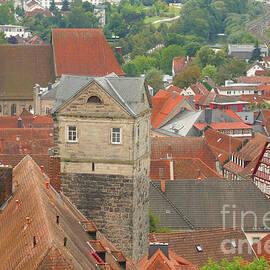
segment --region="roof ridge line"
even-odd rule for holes
[[[154,181],[150,181],[150,183],[160,194],[172,207],[176,212],[179,216],[181,216],[188,225],[190,228],[194,230],[195,228],[195,227],[184,213],[175,206],[163,193],[153,182]]]

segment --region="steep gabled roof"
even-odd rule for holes
[[[188,65],[194,61],[195,59],[195,57],[176,57],[173,59],[173,63],[174,71],[175,73],[179,73],[183,71],[184,69],[188,67]]]
[[[256,186],[253,182],[245,180],[226,180],[218,178],[213,179],[197,180],[165,181],[165,192],[161,192],[161,183],[157,180],[151,182],[150,189],[150,206],[155,216],[160,215],[160,221],[159,226],[163,227],[167,227],[173,230],[200,229],[207,229],[225,227],[241,226],[245,232],[270,232],[269,228],[265,227],[263,222],[265,213],[269,211],[270,205],[270,201]],[[254,224],[254,215],[248,215],[241,221],[241,213],[245,213],[250,210],[257,215],[257,224]],[[235,225],[233,222],[233,210],[235,213]]]
[[[104,76],[113,72],[121,76],[125,75],[115,57],[112,50],[101,29],[52,29],[52,42],[54,50],[54,58],[55,62],[56,76],[59,77],[63,74],[85,75],[90,76]]]
[[[149,256],[148,252],[137,264],[139,270],[151,270],[155,269],[170,270],[194,270],[198,269],[198,266],[196,266],[191,263],[187,260],[178,255],[174,252],[170,250],[168,251],[169,259],[160,249],[156,249],[158,250],[149,258],[148,259]]]
[[[207,264],[210,258],[216,262],[221,262],[225,258],[229,261],[233,261],[235,257],[240,257],[249,262],[252,262],[256,257],[244,233],[240,227],[234,228],[220,228],[209,230],[204,230],[184,232],[164,233],[154,233],[150,236],[151,240],[156,239],[155,242],[169,243],[169,249],[182,256],[192,263],[201,267]],[[202,249],[201,253],[196,249],[196,245],[199,245]],[[235,241],[237,247],[233,248],[231,241]],[[226,252],[226,250],[231,250],[234,252]],[[241,247],[241,243],[246,243]],[[224,250],[221,248],[224,247]]]
[[[241,76],[239,79],[240,82],[244,83],[253,84],[270,83],[270,77],[266,76],[265,77],[263,76],[255,76],[249,77],[245,76]]]
[[[33,88],[36,83],[43,87],[47,86],[49,83],[53,83],[55,79],[53,62],[52,47],[51,45],[0,45],[0,57],[1,61],[0,70],[0,99],[33,99]]]
[[[195,94],[196,95],[208,95],[209,93],[209,92],[205,86],[203,84],[199,83],[197,84],[193,84],[189,86],[193,91]]]
[[[230,155],[230,153],[232,153],[241,145],[243,141],[237,138],[232,137],[223,133],[216,131],[212,129],[207,129],[205,133],[205,139],[208,145],[211,149],[216,155],[221,165]]]
[[[101,269],[96,265],[100,265],[106,269],[112,269],[110,264],[103,264],[97,257],[98,247],[95,251],[92,247],[100,246],[105,247],[107,251],[116,251],[104,238],[97,230],[75,207],[63,194],[58,194],[49,186],[45,183],[49,180],[42,172],[30,156],[26,156],[15,168],[13,174],[14,180],[19,185],[15,189],[12,198],[3,210],[1,214],[0,243],[0,269],[22,269],[26,270],[45,269],[57,269],[57,268],[82,270],[89,269]],[[97,238],[95,241],[87,232],[91,228],[93,228]],[[113,269],[121,270],[119,265]],[[130,269],[135,269],[135,265],[131,265]],[[63,244],[66,238],[66,246]],[[106,255],[110,256],[109,252]]]

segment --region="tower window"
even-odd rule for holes
[[[75,126],[68,126],[67,131],[67,141],[72,142],[76,142],[78,141],[77,132],[77,127]]]
[[[121,144],[121,128],[112,128],[111,131],[111,143],[114,144]]]
[[[101,104],[102,103],[99,97],[95,96],[92,96],[88,98],[87,103]]]
[[[96,163],[92,162],[92,171],[95,171],[95,164]]]
[[[16,115],[16,104],[12,104],[11,107],[11,115]]]
[[[195,245],[196,249],[198,252],[202,252],[203,250],[201,246],[199,245]]]

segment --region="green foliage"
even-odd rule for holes
[[[200,270],[236,270],[240,269],[247,270],[262,270],[269,269],[269,266],[267,262],[264,257],[262,257],[259,259],[254,259],[254,261],[250,263],[246,264],[246,262],[245,264],[242,258],[237,258],[237,257],[231,262],[230,262],[226,259],[225,259],[220,263],[215,262],[210,259],[208,264],[200,268]]]
[[[124,60],[121,54],[117,51],[115,54],[115,56],[117,60],[120,65],[124,64]]]
[[[168,228],[164,227],[158,227],[158,225],[160,222],[160,216],[155,217],[151,209],[150,210],[149,216],[150,226],[150,233],[155,233],[153,232],[162,233],[167,233],[172,231]]]
[[[91,2],[86,1],[82,3],[82,7],[85,11],[86,12],[90,12],[88,11],[93,12],[94,12],[94,8],[95,6],[90,3]]]
[[[69,11],[69,4],[68,0],[63,0],[63,2],[62,9],[60,10],[65,11]]]
[[[202,74],[203,78],[207,76],[211,78],[213,80],[215,80],[216,74],[217,72],[217,68],[215,66],[211,65],[206,65],[202,70]]]
[[[159,90],[162,89],[164,89],[164,83],[163,85],[162,75],[161,71],[155,68],[151,68],[153,69],[148,70],[145,77],[147,84],[150,85],[153,89],[155,93]]]
[[[8,42],[6,38],[5,39],[5,35],[4,32],[0,31],[0,44],[7,44]]]
[[[14,13],[14,8],[12,2],[7,2],[0,5],[0,25],[2,25],[15,24]]]
[[[137,69],[136,65],[132,62],[129,62],[125,63],[122,67],[123,70],[126,74],[126,76],[131,77],[138,77],[140,74],[138,70]]]
[[[255,49],[252,52],[251,58],[250,58],[249,62],[251,63],[258,60],[258,61],[262,61],[261,51],[259,47],[258,40],[257,40],[255,45]]]
[[[160,67],[164,74],[172,74],[172,61],[174,57],[186,56],[186,53],[183,47],[176,45],[171,45],[161,50],[160,51]]]
[[[187,87],[194,83],[201,81],[202,72],[201,71],[200,67],[196,66],[190,66],[176,76],[175,76],[173,84],[178,87],[182,88]]]
[[[49,9],[52,13],[55,9],[57,7],[55,5],[55,1],[53,0],[51,0]]]
[[[25,16],[25,12],[23,8],[20,8],[18,5],[15,10],[16,14],[21,17],[23,18]]]

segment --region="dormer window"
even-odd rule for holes
[[[102,103],[99,97],[95,96],[92,96],[88,98],[87,103],[90,104],[101,104]]]
[[[197,252],[202,252],[203,250],[201,246],[199,245],[195,245]]]

